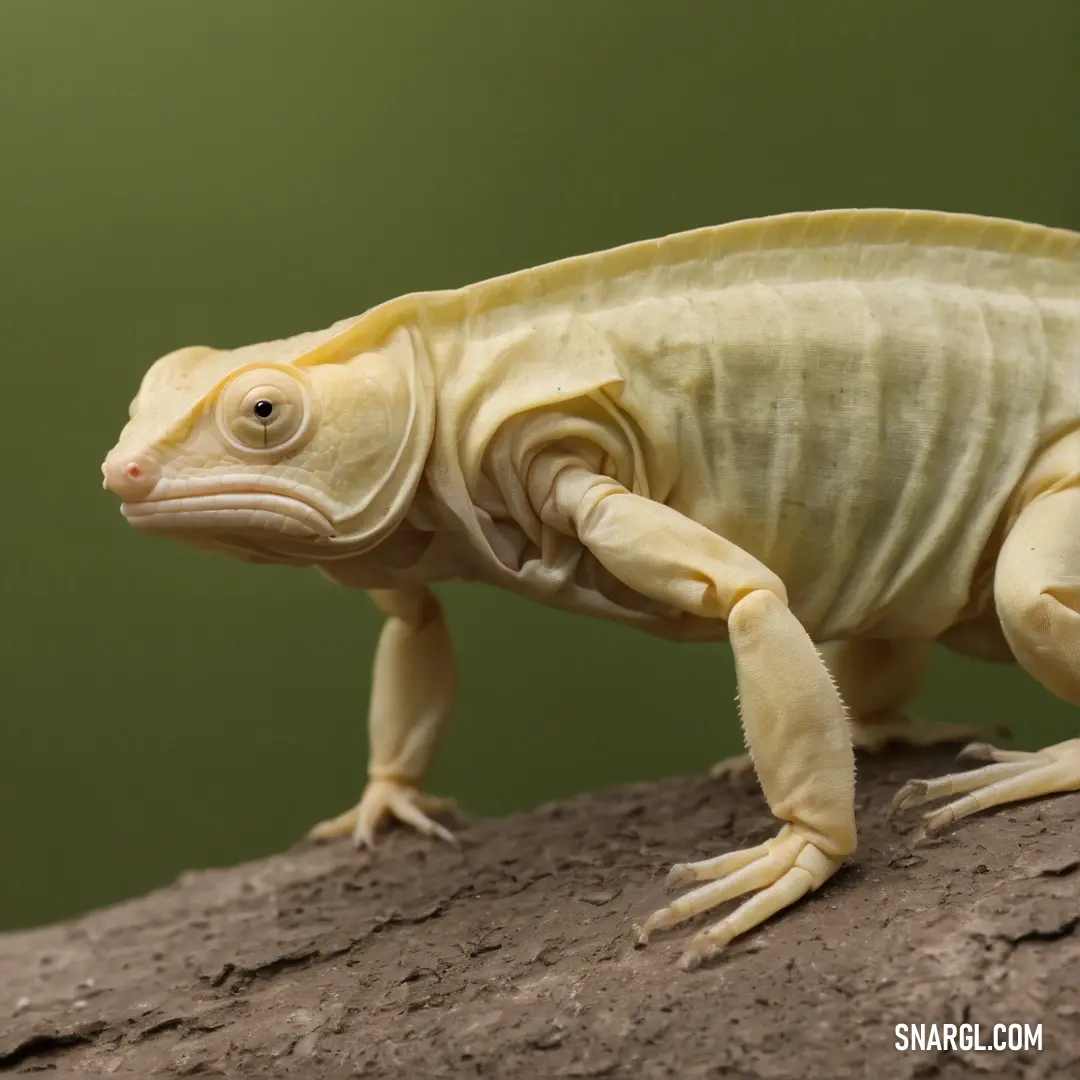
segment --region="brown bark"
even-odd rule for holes
[[[885,822],[885,806],[903,779],[953,770],[950,752],[904,752],[860,759],[860,850],[849,866],[815,895],[735,944],[705,968],[685,974],[674,966],[688,928],[657,936],[644,951],[633,947],[629,927],[663,902],[662,879],[668,863],[766,839],[775,827],[757,791],[742,783],[697,778],[638,785],[541,808],[533,813],[462,825],[460,851],[396,830],[373,855],[345,844],[305,848],[235,868],[187,874],[172,887],[63,925],[0,937],[0,1071],[111,1072],[115,1075],[446,1077],[957,1077],[977,1071],[1008,1077],[1080,1076],[1080,794],[1065,795],[970,818],[933,845],[911,846],[915,833]],[[1042,1024],[1041,1053],[897,1052],[894,1024],[981,1022],[985,1040],[995,1022]]]

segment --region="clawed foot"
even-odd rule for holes
[[[980,768],[928,780],[910,779],[894,797],[889,812],[889,818],[904,810],[952,795],[961,796],[940,808],[924,815],[923,826],[927,833],[932,833],[976,812],[1007,803],[1059,792],[1080,789],[1080,739],[1072,739],[1036,752],[999,749],[985,742],[971,743],[957,754],[960,759],[993,762]]]
[[[739,755],[726,758],[714,764],[709,771],[709,777],[715,779],[738,779],[754,773],[754,768],[752,760],[749,754],[745,753]]]
[[[669,928],[745,893],[760,890],[728,916],[695,935],[678,963],[686,971],[714,955],[737,936],[746,932],[824,883],[841,865],[843,858],[829,855],[800,833],[797,826],[786,825],[775,838],[753,848],[731,852],[713,859],[672,866],[666,885],[669,890],[700,882],[708,882],[691,890],[651,915],[642,926],[636,928],[638,945],[645,945],[652,932]]]
[[[453,833],[429,816],[443,813],[458,814],[458,808],[454,800],[429,795],[412,786],[391,780],[373,780],[368,783],[361,800],[355,807],[336,817],[317,824],[308,833],[308,839],[320,841],[350,836],[358,847],[374,847],[376,832],[385,819],[395,819],[428,836],[434,836],[453,844],[458,843]]]
[[[904,713],[892,710],[870,715],[851,724],[852,743],[855,748],[874,753],[894,745],[904,745],[916,747],[929,747],[952,743],[962,743],[972,739],[985,738],[990,730],[979,725],[913,721]],[[994,734],[1008,737],[1008,730],[998,727],[993,729]]]

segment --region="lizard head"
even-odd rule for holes
[[[434,409],[431,380],[423,348],[406,327],[397,327],[374,341],[363,316],[320,332],[228,351],[199,347],[182,348],[157,360],[146,373],[130,409],[130,419],[103,465],[104,487],[121,497],[124,516],[136,528],[259,562],[312,563],[356,555],[378,545],[403,520],[419,481],[432,438]]]

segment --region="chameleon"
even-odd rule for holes
[[[912,720],[907,708],[924,677],[933,643],[985,661],[1015,663],[1064,701],[1080,705],[1080,233],[1022,222],[929,210],[854,209],[789,213],[707,227],[568,258],[455,289],[404,294],[320,331],[233,349],[182,347],[149,366],[102,474],[131,527],[251,562],[313,567],[338,585],[365,590],[385,618],[375,652],[370,697],[368,779],[358,804],[310,834],[372,844],[378,828],[395,819],[430,836],[455,839],[438,817],[450,804],[424,791],[424,779],[451,714],[458,684],[452,642],[433,584],[453,580],[484,583],[563,611],[613,621],[668,640],[731,643],[744,745],[779,831],[767,842],[672,866],[666,884],[677,895],[635,928],[638,943],[709,911],[713,920],[688,938],[678,963],[690,969],[824,884],[856,850],[854,747],[967,740],[973,728]],[[973,741],[961,754],[981,767],[902,785],[892,809],[919,808],[929,832],[996,805],[1080,788],[1080,738],[1028,753]],[[713,909],[739,900],[721,919]]]

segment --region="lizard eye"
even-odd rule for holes
[[[248,451],[281,451],[293,448],[311,427],[311,406],[305,385],[295,376],[281,368],[261,368],[242,371],[227,384],[219,397],[217,420],[222,433],[236,448]]]

